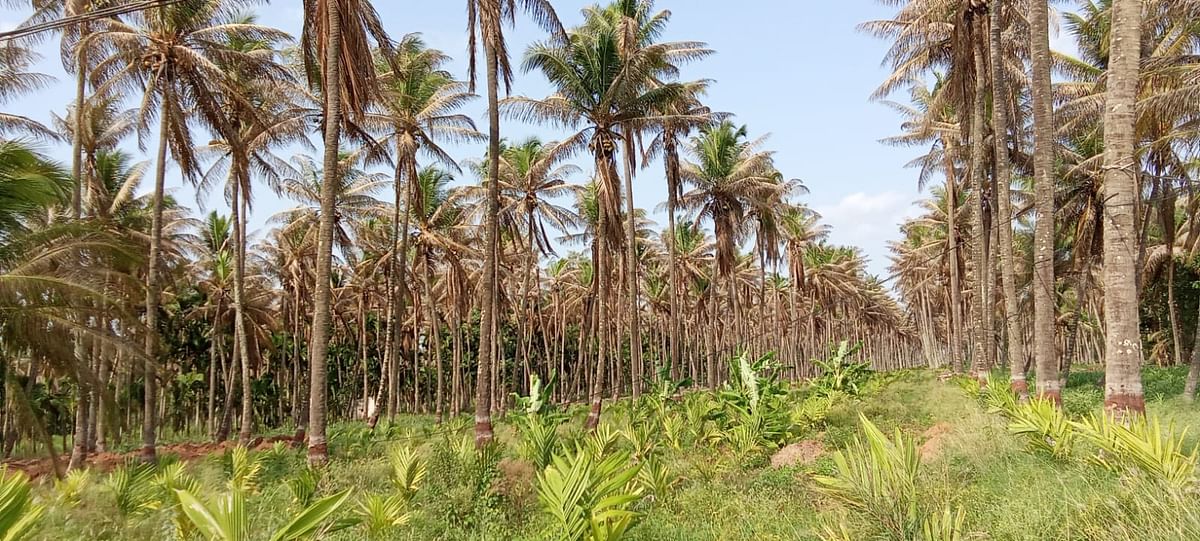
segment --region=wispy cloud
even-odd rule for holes
[[[831,239],[834,243],[858,246],[870,260],[868,267],[870,272],[880,275],[885,274],[888,263],[887,242],[900,236],[898,225],[906,219],[918,215],[919,211],[912,201],[910,195],[895,191],[886,191],[873,194],[857,192],[846,195],[835,203],[815,206],[814,209],[822,215],[824,222],[832,226]]]

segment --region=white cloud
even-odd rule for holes
[[[844,196],[834,204],[816,205],[813,209],[821,214],[823,221],[832,227],[830,240],[835,243],[860,247],[870,260],[868,270],[874,274],[885,275],[888,264],[887,242],[900,237],[898,224],[919,214],[918,208],[913,204],[912,195],[894,191],[886,191],[873,194],[857,192]]]

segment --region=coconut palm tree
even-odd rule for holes
[[[459,113],[459,109],[475,97],[442,66],[450,59],[440,51],[426,47],[419,35],[411,34],[403,37],[395,46],[395,56],[380,66],[380,102],[377,110],[368,111],[362,122],[363,127],[380,135],[380,146],[395,149],[395,200],[391,219],[393,246],[390,250],[386,276],[387,303],[385,357],[384,366],[389,383],[387,414],[395,415],[397,380],[397,321],[404,312],[405,297],[396,293],[396,284],[406,284],[409,217],[406,213],[402,224],[400,213],[402,207],[408,207],[417,195],[413,192],[418,171],[418,155],[423,154],[452,171],[459,171],[458,165],[441,146],[450,143],[470,142],[482,139],[472,119]]]
[[[249,444],[253,427],[249,360],[251,353],[247,337],[245,311],[246,223],[252,200],[252,170],[270,185],[277,185],[288,166],[271,151],[276,147],[292,144],[309,146],[305,119],[295,97],[300,93],[290,73],[276,60],[276,49],[284,35],[273,32],[258,36],[227,35],[227,48],[243,55],[264,58],[255,64],[231,63],[217,58],[217,63],[229,76],[231,85],[238,93],[237,98],[221,97],[227,118],[218,128],[222,139],[212,142],[202,150],[218,157],[202,177],[198,192],[202,193],[224,177],[236,242],[233,246],[234,271],[233,282],[234,338],[239,357],[236,362],[241,368],[242,412],[238,441],[242,445]],[[241,16],[234,24],[252,25],[256,20],[251,16]]]
[[[514,21],[517,8],[517,0],[467,0],[469,70],[469,90],[473,92],[476,86],[477,51],[481,46],[484,52],[488,107],[488,175],[485,220],[483,278],[481,282],[482,298],[478,371],[476,384],[475,442],[479,449],[491,443],[493,436],[491,420],[492,370],[496,362],[496,298],[498,294],[499,225],[498,218],[500,207],[499,181],[500,135],[499,85],[502,80],[507,91],[511,89],[512,70],[503,28]],[[520,5],[537,24],[555,36],[564,36],[565,32],[550,0],[520,0]]]
[[[355,258],[352,224],[381,216],[386,211],[384,203],[375,197],[392,183],[387,174],[368,172],[358,166],[367,154],[361,151],[342,155],[337,167],[339,175],[333,178],[335,199],[337,210],[333,219],[333,242],[345,260],[352,262]],[[319,240],[324,186],[327,176],[310,156],[298,155],[292,158],[289,169],[285,171],[277,187],[279,195],[297,203],[295,207],[281,211],[272,217],[271,221],[283,224],[286,231],[294,231],[305,236],[304,244],[315,244]]]
[[[48,75],[29,71],[39,58],[36,52],[27,46],[12,40],[6,40],[0,47],[0,105],[17,97],[45,87],[52,80]],[[20,134],[33,136],[40,139],[53,140],[58,136],[38,122],[27,117],[6,112],[0,112],[0,135]]]
[[[1058,402],[1062,399],[1059,386],[1057,351],[1055,332],[1055,309],[1056,303],[1054,270],[1055,198],[1054,158],[1055,154],[1053,97],[1051,85],[1051,61],[1049,45],[1049,8],[1046,0],[1035,0],[1030,13],[1030,25],[1034,146],[1034,173],[1036,193],[1035,204],[1036,213],[1033,291],[1034,305],[1034,324],[1033,329],[1034,353],[1038,394]]]
[[[738,255],[738,247],[749,237],[751,216],[780,200],[785,188],[779,181],[772,159],[772,153],[761,150],[763,139],[748,142],[746,129],[726,120],[713,126],[701,128],[698,135],[692,138],[688,150],[692,160],[684,163],[681,173],[681,181],[693,187],[679,198],[680,209],[693,213],[697,220],[711,220],[715,237],[715,276],[725,282],[729,312],[735,322],[741,315],[735,286],[731,278]]]
[[[523,238],[525,242],[524,260],[518,309],[515,313],[521,341],[520,352],[526,374],[522,381],[527,381],[531,372],[530,361],[533,333],[530,323],[537,320],[537,314],[528,313],[539,303],[530,296],[538,297],[541,293],[540,276],[538,262],[541,256],[550,255],[553,251],[547,229],[564,234],[581,223],[579,217],[572,210],[557,204],[554,200],[577,195],[581,187],[567,182],[570,177],[579,173],[580,169],[575,165],[562,163],[566,155],[554,152],[558,143],[543,143],[534,136],[513,145],[502,144],[500,166],[501,228],[514,238]]]
[[[331,329],[331,280],[337,196],[340,159],[340,139],[347,121],[359,121],[364,117],[370,102],[377,94],[376,71],[370,44],[373,39],[386,59],[394,56],[393,46],[374,7],[368,0],[304,0],[304,27],[301,38],[301,48],[308,85],[320,93],[322,104],[323,152],[316,268],[312,329],[310,334],[309,413],[307,432],[309,462],[320,465],[328,460],[326,433],[326,365]]]
[[[238,103],[242,112],[255,110],[238,91],[233,75],[221,67],[235,65],[256,74],[269,59],[231,48],[226,37],[231,35],[246,40],[283,39],[286,35],[263,26],[241,22],[237,13],[243,3],[230,0],[196,0],[154,7],[131,15],[128,22],[109,19],[96,22],[100,27],[93,36],[111,55],[99,62],[93,71],[93,77],[103,82],[96,92],[103,95],[123,89],[136,89],[145,93],[137,117],[139,126],[147,126],[152,119],[158,119],[159,125],[150,249],[146,277],[146,321],[147,327],[145,351],[147,357],[142,458],[147,461],[156,461],[156,366],[153,362],[158,353],[157,323],[160,289],[160,257],[163,229],[162,206],[168,148],[172,158],[187,178],[194,180],[200,177],[200,168],[192,139],[191,124],[195,120],[216,133],[229,133],[224,107],[226,103]]]
[[[657,133],[646,148],[643,165],[652,158],[661,156],[664,166],[668,197],[667,201],[668,229],[674,232],[679,197],[682,193],[680,149],[684,139],[695,129],[723,119],[729,115],[713,112],[699,101],[711,81],[698,81],[685,84],[684,91],[678,98],[667,104],[664,110],[658,112],[660,119]],[[680,380],[680,310],[677,280],[675,234],[667,235],[667,245],[669,256],[667,285],[670,297],[669,328],[669,341],[670,373],[673,380]]]
[[[910,81],[910,105],[887,101],[882,102],[901,114],[906,121],[901,125],[905,133],[883,139],[884,144],[903,146],[928,146],[928,152],[909,162],[907,166],[919,169],[918,188],[922,190],[933,175],[940,172],[946,181],[940,192],[948,198],[946,208],[960,208],[960,202],[956,200],[961,194],[964,183],[958,180],[963,176],[959,163],[963,137],[958,111],[945,95],[950,92],[947,78],[936,73],[932,88],[919,80]],[[948,279],[945,283],[949,300],[949,331],[948,335],[951,363],[957,367],[962,361],[964,323],[961,278],[965,274],[960,231],[959,212],[944,213],[947,220],[946,231],[955,232],[941,237],[946,244]]]
[[[112,194],[100,193],[105,184],[97,180],[97,162],[99,153],[112,151],[126,138],[133,134],[137,127],[134,109],[122,109],[118,98],[114,96],[95,96],[84,101],[82,109],[70,108],[64,118],[52,114],[54,128],[69,137],[80,149],[80,172],[78,176],[80,185],[82,213],[96,210],[89,200],[94,199],[102,201],[107,200]]]
[[[1104,184],[1105,192],[1104,255],[1106,346],[1105,408],[1117,416],[1136,415],[1144,413],[1144,401],[1140,373],[1142,356],[1139,326],[1136,244],[1137,235],[1134,207],[1138,196],[1137,181],[1139,162],[1135,155],[1135,109],[1139,80],[1139,65],[1141,54],[1142,4],[1133,0],[1113,0],[1112,35],[1104,121]]]
[[[506,99],[504,105],[508,113],[517,118],[579,130],[559,144],[559,152],[572,153],[587,147],[595,163],[600,198],[598,232],[602,260],[596,261],[600,287],[599,320],[607,326],[606,301],[609,295],[606,277],[612,269],[607,258],[626,242],[634,242],[621,227],[622,189],[617,173],[617,150],[624,141],[627,166],[636,162],[630,151],[642,128],[653,124],[667,104],[685,92],[685,86],[679,83],[655,84],[674,71],[676,64],[709,53],[701,45],[689,42],[652,43],[662,18],[650,26],[632,22],[624,15],[628,2],[622,2],[606,8],[589,8],[585,13],[585,23],[568,34],[530,45],[523,66],[526,71],[539,71],[554,84],[556,93],[543,99],[520,97]],[[588,426],[598,423],[601,404],[598,391],[603,388],[602,376],[593,380],[596,391]],[[602,340],[597,366],[605,365],[608,357],[606,341]]]
[[[1007,80],[1007,62],[1002,38],[1007,16],[1012,17],[1011,3],[993,2],[990,7],[988,42],[992,93],[992,110],[993,148],[995,164],[995,198],[997,202],[997,213],[996,217],[1001,265],[1001,281],[1005,318],[1005,330],[1010,373],[1010,385],[1013,391],[1022,397],[1027,396],[1028,390],[1024,368],[1026,354],[1024,336],[1020,324],[1012,234],[1012,165],[1009,149],[1009,86]],[[1006,14],[1005,6],[1010,8]]]
[[[437,380],[435,395],[435,410],[440,421],[444,414],[444,370],[442,364],[439,315],[434,297],[433,279],[436,265],[454,269],[457,275],[463,274],[463,261],[472,250],[466,245],[469,241],[469,227],[462,219],[468,214],[461,202],[462,192],[452,192],[447,187],[454,177],[447,172],[434,168],[426,168],[416,178],[415,199],[410,211],[414,216],[416,231],[413,241],[422,269],[420,286],[428,330],[426,351],[435,356]]]

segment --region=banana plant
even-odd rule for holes
[[[813,359],[813,363],[821,369],[821,375],[812,381],[812,385],[818,392],[825,393],[839,391],[854,395],[860,394],[861,388],[871,377],[870,361],[855,362],[850,359],[860,351],[862,346],[861,342],[852,345],[847,341],[841,341],[833,351],[828,359]]]
[[[185,516],[200,536],[209,541],[249,541],[260,538],[251,530],[244,491],[233,490],[206,503],[189,491],[176,489],[175,493]],[[316,538],[357,524],[357,520],[330,521],[331,517],[341,509],[351,496],[348,490],[320,499],[294,516],[283,526],[277,529],[268,537],[269,541],[293,541]]]

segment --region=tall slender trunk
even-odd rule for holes
[[[1032,7],[1029,22],[1030,26],[1034,131],[1035,206],[1036,220],[1034,235],[1034,269],[1033,278],[1035,369],[1038,395],[1061,403],[1061,391],[1058,375],[1057,346],[1055,341],[1056,307],[1054,261],[1055,164],[1055,149],[1053,108],[1050,72],[1051,60],[1049,45],[1049,8],[1046,0],[1037,0]]]
[[[608,276],[611,259],[608,253],[607,238],[607,212],[602,208],[598,214],[598,221],[595,233],[596,237],[595,266],[594,279],[597,285],[595,334],[598,338],[598,351],[595,361],[594,374],[590,392],[590,409],[585,424],[585,429],[594,430],[599,424],[602,408],[605,376],[609,352],[608,329],[611,323],[608,319],[608,305],[609,295]],[[598,169],[607,167],[607,162],[597,153],[596,165]]]
[[[954,146],[948,141],[946,145],[945,169],[946,173],[947,223],[949,270],[950,334],[951,367],[959,371],[964,364],[961,334],[963,327],[962,302],[961,298],[962,292],[959,258],[960,245],[958,241],[957,220],[957,196],[958,188],[956,184],[953,158],[952,158]]]
[[[636,162],[634,141],[631,133],[627,133],[625,138],[624,185],[626,197],[626,255],[628,290],[628,317],[630,349],[632,399],[640,400],[643,375],[643,358],[639,308],[638,266],[635,209],[632,184],[633,170]]]
[[[160,117],[160,138],[156,158],[155,182],[151,205],[152,209],[151,234],[146,278],[145,315],[146,330],[144,348],[144,388],[141,460],[147,463],[155,463],[157,459],[156,447],[157,425],[157,392],[158,314],[160,290],[159,277],[159,262],[162,248],[164,187],[165,183],[167,145],[169,136],[169,103],[173,98],[170,83],[166,82],[167,90],[162,98]]]
[[[252,391],[250,373],[248,344],[246,330],[244,299],[245,259],[245,217],[246,206],[243,202],[248,198],[242,192],[243,183],[247,186],[249,163],[242,157],[234,159],[234,170],[233,185],[231,190],[233,231],[235,239],[235,251],[233,297],[233,305],[235,313],[235,330],[234,335],[237,345],[242,392],[241,414],[238,441],[239,445],[247,445],[252,435],[253,422]]]
[[[215,406],[217,367],[219,355],[219,345],[221,338],[219,328],[219,318],[221,310],[221,297],[217,296],[212,325],[209,338],[210,342],[210,351],[209,368],[207,380],[207,414],[206,418],[207,424],[207,431],[210,435],[215,434],[216,429],[214,416]]]
[[[1158,203],[1158,215],[1162,231],[1163,242],[1168,254],[1166,265],[1167,286],[1168,300],[1167,306],[1172,340],[1172,354],[1173,364],[1177,366],[1182,364],[1183,348],[1183,338],[1179,321],[1175,287],[1176,266],[1175,261],[1176,225],[1176,199],[1175,192],[1172,182],[1160,178],[1156,181],[1161,184],[1161,197]],[[1161,176],[1163,168],[1157,168],[1156,173]]]
[[[367,284],[360,284],[357,305],[358,341],[359,357],[362,374],[361,396],[363,412],[362,420],[369,418],[368,405],[370,397],[368,351],[367,341],[368,329],[366,311],[366,300]]]
[[[400,398],[400,371],[403,358],[401,351],[403,333],[400,329],[407,307],[408,298],[407,293],[410,289],[407,285],[407,256],[410,239],[409,231],[412,217],[412,209],[417,196],[418,174],[416,167],[416,157],[411,154],[397,158],[404,163],[397,166],[405,169],[406,182],[404,186],[405,210],[400,231],[395,282],[397,291],[394,301],[394,320],[392,365],[389,371],[388,415],[390,419],[396,415]],[[405,153],[398,142],[397,150],[398,154]],[[414,351],[413,364],[415,370],[416,363]],[[400,173],[398,168],[397,175],[398,182]],[[414,375],[414,386],[416,381]]]
[[[428,248],[424,248],[424,260],[425,268],[422,276],[429,330],[427,338],[427,356],[431,351],[434,357],[436,373],[435,406],[436,421],[440,424],[444,417],[444,370],[442,360],[438,317],[434,302],[432,280],[432,260]]]
[[[1001,262],[1001,283],[1003,296],[1011,389],[1020,397],[1026,397],[1028,393],[1026,375],[1023,369],[1026,352],[1020,322],[1019,301],[1016,290],[1016,265],[1013,251],[1012,224],[1011,177],[1012,164],[1008,146],[1009,142],[1008,131],[1009,122],[1008,107],[1009,92],[1005,72],[1005,60],[1002,38],[1004,9],[1011,3],[999,0],[991,5],[989,39],[991,55],[991,72],[993,91],[993,141],[995,165],[995,185],[994,190],[998,213],[996,220],[999,234],[998,248]]]
[[[1135,228],[1134,207],[1138,195],[1137,184],[1138,162],[1135,155],[1135,138],[1134,127],[1141,46],[1141,2],[1137,0],[1114,0],[1113,5],[1109,71],[1104,121],[1104,186],[1105,196],[1104,219],[1104,260],[1106,343],[1105,405],[1107,410],[1119,416],[1144,413],[1144,401],[1140,371],[1142,359],[1142,351],[1139,324],[1136,254],[1137,232]]]
[[[1194,344],[1191,354],[1190,365],[1183,394],[1183,399],[1187,402],[1194,402],[1197,388],[1200,383],[1200,314],[1198,314],[1197,325]]]
[[[90,405],[90,392],[89,377],[85,374],[88,364],[87,347],[82,334],[77,332],[75,338],[74,357],[78,394],[74,422],[73,445],[68,465],[68,471],[75,470],[83,467],[87,457],[87,418]]]
[[[86,76],[88,64],[88,50],[82,46],[82,40],[89,32],[89,24],[81,23],[79,31],[81,43],[77,46],[78,54],[75,60],[76,82],[74,105],[74,119],[72,149],[72,180],[74,181],[71,204],[74,219],[78,220],[82,217],[83,199],[83,187],[84,183],[82,159],[83,149],[83,133],[85,129],[85,122]]]
[[[499,175],[500,133],[498,103],[498,52],[490,41],[485,41],[485,47],[489,128],[487,210],[485,217],[485,252],[482,291],[483,295],[480,328],[480,337],[477,364],[475,419],[475,446],[481,449],[491,443],[494,437],[491,419],[492,369],[495,362],[494,345],[496,337],[494,313],[496,309],[499,230],[498,222],[499,206]]]
[[[98,367],[99,390],[93,393],[95,408],[95,451],[103,453],[108,451],[108,441],[107,437],[108,421],[108,393],[110,365],[110,358],[102,346]]]
[[[84,105],[86,84],[87,50],[79,46],[76,61],[75,123],[74,127],[72,157],[72,178],[73,182],[72,205],[73,218],[77,221],[82,218],[82,141],[84,125]],[[82,466],[87,456],[87,411],[91,407],[88,387],[85,382],[81,376],[78,380],[78,397],[75,424],[75,440],[67,470],[73,470]],[[75,332],[75,361],[81,368],[84,361],[83,348],[83,335]],[[86,34],[87,24],[82,24],[80,30],[81,34]]]
[[[676,224],[677,196],[679,188],[679,161],[677,145],[673,131],[668,130],[663,134],[664,148],[664,160],[668,189],[668,248],[669,252],[668,285],[670,292],[669,338],[670,374],[673,381],[681,380],[680,340],[680,321],[677,276],[677,259]]]
[[[990,369],[988,363],[989,353],[994,350],[992,343],[994,336],[990,331],[992,305],[989,292],[993,276],[989,268],[986,248],[989,232],[985,218],[986,193],[984,128],[985,116],[984,98],[987,90],[987,67],[983,52],[986,43],[976,38],[972,43],[973,62],[975,71],[969,139],[970,143],[970,171],[971,185],[970,204],[971,230],[976,240],[970,244],[975,279],[972,313],[975,338],[972,369],[976,378],[984,381]],[[973,36],[981,36],[985,21],[982,16],[972,15]]]
[[[327,0],[325,12],[327,41],[325,53],[325,69],[323,75],[325,127],[324,140],[323,173],[321,192],[313,314],[310,344],[310,387],[308,439],[308,463],[322,465],[328,461],[326,434],[326,362],[331,328],[331,282],[333,238],[336,207],[336,186],[339,173],[339,142],[343,111],[341,91],[342,73],[341,59],[342,37],[339,0]]]

